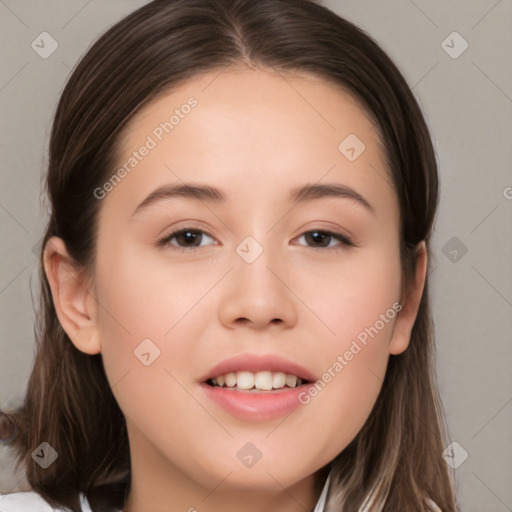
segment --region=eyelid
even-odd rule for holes
[[[351,237],[344,234],[328,229],[316,228],[312,228],[302,232],[299,236],[295,237],[294,240],[301,238],[307,234],[317,232],[331,237],[338,240],[340,242],[336,246],[330,247],[315,247],[299,244],[299,245],[313,249],[326,251],[327,250],[335,250],[346,249],[352,247],[357,247],[357,245]],[[188,247],[182,247],[170,243],[170,240],[179,234],[188,231],[195,231],[207,236],[215,241],[215,238],[208,232],[202,228],[191,225],[187,225],[174,230],[168,234],[158,239],[155,244],[157,247],[172,246],[174,250],[185,252],[195,252],[202,247],[201,246],[197,247],[192,246]],[[218,244],[209,244],[213,246]]]
[[[170,243],[170,240],[180,233],[188,231],[196,231],[211,238],[211,239],[215,240],[215,238],[208,232],[205,229],[191,225],[186,225],[186,226],[175,229],[169,233],[158,239],[155,244],[157,247],[172,246],[173,250],[176,250],[184,252],[194,252],[202,247],[181,247]]]
[[[330,237],[338,240],[339,244],[333,247],[318,247],[304,246],[317,250],[327,250],[346,249],[352,247],[357,247],[356,243],[354,242],[352,238],[342,233],[341,233],[327,229],[321,229],[313,228],[305,231],[295,239],[299,239],[309,233],[321,233]]]

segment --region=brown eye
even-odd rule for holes
[[[184,230],[176,233],[172,238],[175,238],[178,244],[186,247],[189,246],[195,247],[199,246],[202,238],[202,232],[195,230]]]
[[[335,248],[341,246],[354,246],[353,242],[348,238],[340,234],[327,231],[317,230],[313,230],[305,233],[300,237],[305,239],[306,243],[312,247],[321,248]]]
[[[200,244],[207,238],[214,239],[202,230],[191,228],[184,228],[167,235],[156,243],[159,246],[173,246],[185,250],[189,248],[193,250],[208,244]]]

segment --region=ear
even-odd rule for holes
[[[76,348],[85,353],[96,354],[100,352],[101,347],[96,323],[97,313],[97,302],[90,289],[83,269],[79,268],[68,253],[64,241],[60,238],[54,236],[49,239],[45,247],[43,258],[45,272],[51,288],[53,300],[59,322]]]
[[[401,303],[402,308],[398,313],[389,347],[390,354],[396,355],[401,353],[406,350],[409,344],[413,326],[416,319],[425,283],[427,267],[427,254],[425,241],[421,241],[417,247],[417,256],[414,282],[410,285],[409,289],[404,290]]]

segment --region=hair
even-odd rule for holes
[[[394,63],[368,34],[314,0],[153,0],[112,26],[94,43],[71,74],[58,103],[50,137],[48,170],[45,185],[52,206],[42,248],[51,236],[61,237],[79,269],[92,276],[100,204],[92,192],[112,175],[123,129],[134,114],[160,94],[204,73],[243,66],[260,67],[280,73],[310,74],[351,93],[375,120],[385,153],[386,170],[398,197],[400,212],[400,250],[403,294],[413,282],[418,244],[424,240],[428,251],[438,203],[438,174],[435,153],[426,123],[414,95]],[[9,416],[19,432],[12,442],[16,449],[18,465],[23,465],[31,487],[53,506],[67,506],[74,512],[81,512],[80,493],[86,495],[93,512],[109,511],[123,507],[130,489],[130,455],[125,418],[112,393],[103,368],[101,354],[89,355],[77,350],[58,321],[41,251],[39,262],[40,296],[35,330],[37,350],[23,405]],[[370,512],[428,511],[430,498],[445,512],[458,511],[454,495],[452,477],[441,455],[445,445],[447,428],[436,382],[433,329],[427,276],[409,346],[402,354],[390,356],[381,392],[364,426],[346,448],[330,463],[331,483],[326,510],[344,512],[361,510],[366,502]],[[60,454],[55,462],[45,470],[33,461],[30,453],[45,440]]]

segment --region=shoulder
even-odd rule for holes
[[[55,510],[37,493],[33,491],[27,492],[17,492],[9,494],[0,494],[0,512],[27,512],[31,511],[44,512]]]
[[[55,509],[48,504],[39,494],[34,491],[30,491],[28,492],[17,492],[9,494],[0,494],[0,512],[52,512],[57,511],[62,512],[61,509]],[[81,496],[83,512],[92,512],[85,497]]]
[[[432,512],[442,512],[441,508],[431,499],[427,497],[426,499],[427,505],[429,505],[431,509]]]

